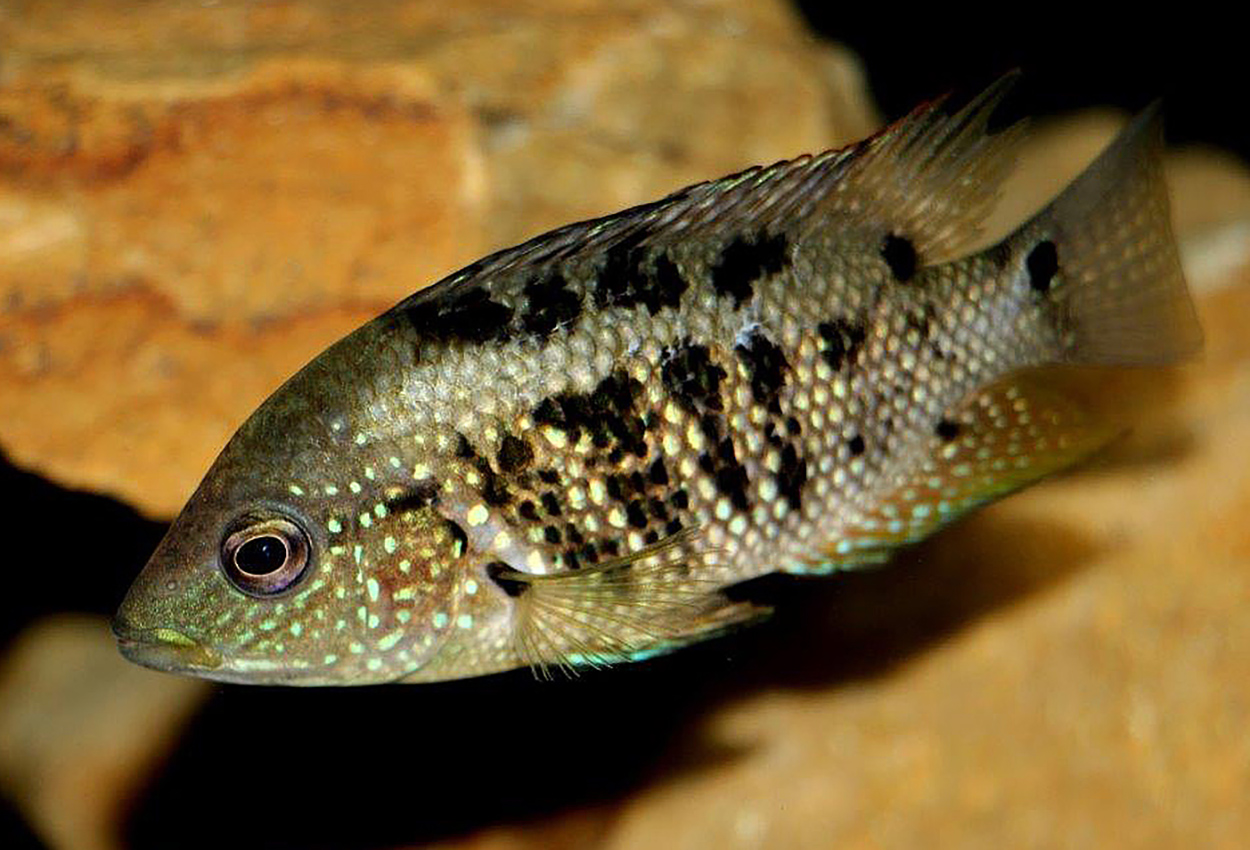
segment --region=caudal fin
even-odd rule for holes
[[[1171,226],[1169,201],[1162,171],[1162,132],[1157,102],[1134,118],[1094,162],[1049,205],[1004,242],[1014,256],[1022,256],[1031,287],[1052,304],[1062,343],[1057,359],[1063,362],[1112,365],[1153,365],[1176,362],[1201,348],[1201,330],[1185,283]]]

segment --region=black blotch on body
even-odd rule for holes
[[[796,510],[800,508],[802,499],[802,490],[808,478],[806,459],[799,456],[793,444],[787,444],[781,452],[781,464],[775,476],[779,491],[787,500],[790,507]]]
[[[534,455],[533,451],[528,443],[512,435],[504,435],[497,457],[499,468],[504,472],[510,473],[519,471],[527,466],[532,462]]]
[[[917,269],[918,259],[914,244],[905,237],[891,233],[884,240],[881,247],[881,255],[889,267],[892,274],[897,281],[904,282],[908,281],[914,276]]]
[[[839,317],[817,325],[817,332],[825,344],[821,353],[831,368],[836,371],[841,369],[843,365],[852,361],[866,337],[866,329],[861,325]]]
[[[544,529],[544,539],[551,544],[560,544],[562,541],[562,536],[560,530],[554,526],[546,526]]]
[[[542,482],[551,485],[559,484],[559,473],[552,469],[538,470],[538,477]]]
[[[397,514],[407,511],[419,510],[437,502],[439,486],[433,482],[423,482],[408,490],[383,502],[388,512]]]
[[[575,444],[583,432],[589,433],[594,447],[605,450],[614,447],[639,457],[646,455],[645,425],[636,408],[643,385],[622,371],[617,371],[604,378],[594,390],[588,393],[564,393],[545,399],[534,408],[533,417],[535,422],[557,428],[566,432],[570,443]]]
[[[515,598],[520,596],[528,590],[529,586],[526,582],[513,578],[508,575],[514,571],[505,563],[501,561],[495,561],[487,564],[485,568],[487,576],[509,596]]]
[[[935,434],[944,441],[949,442],[957,438],[960,433],[960,427],[958,423],[948,419],[944,418],[939,420],[935,428]]]
[[[520,505],[518,510],[521,517],[532,522],[539,522],[539,517],[534,502],[529,500],[525,500]]]
[[[784,234],[767,235],[761,232],[750,236],[741,235],[732,240],[723,250],[720,256],[711,269],[713,287],[720,295],[733,297],[735,309],[753,295],[754,283],[763,276],[781,272],[788,264],[789,241]]]
[[[773,343],[758,326],[750,331],[745,341],[735,347],[735,352],[747,368],[753,396],[758,403],[766,406],[775,401],[785,382],[785,373],[789,370],[789,365],[780,347]]]
[[[726,371],[712,360],[708,347],[701,345],[693,344],[688,340],[675,348],[665,349],[662,355],[661,377],[665,387],[683,406],[697,414],[705,410],[721,411],[723,407],[720,391],[721,381],[727,377]]]
[[[464,292],[453,290],[439,298],[402,309],[401,313],[415,331],[422,336],[445,342],[458,341],[478,344],[506,337],[514,312],[512,307],[492,300],[488,291],[480,286]]]
[[[1039,243],[1031,250],[1026,259],[1026,268],[1029,278],[1030,287],[1041,294],[1049,291],[1054,276],[1058,270],[1058,262],[1057,249],[1054,243],[1048,239]]]
[[[595,296],[597,304],[602,307],[612,306],[631,307],[642,303],[653,316],[663,307],[677,308],[688,284],[676,265],[665,252],[655,253],[651,267],[647,266],[648,253],[640,244],[651,234],[645,229],[639,229],[607,250],[603,267],[599,271]]]
[[[582,309],[581,296],[569,289],[566,279],[557,271],[526,285],[523,292],[527,299],[527,308],[521,319],[523,328],[528,332],[545,339],[556,329],[576,320]]]
[[[847,447],[852,457],[857,457],[863,454],[866,449],[866,444],[862,435],[857,434],[847,440]]]

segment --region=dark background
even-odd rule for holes
[[[976,577],[906,557],[890,569],[844,577],[833,590],[765,583],[749,592],[788,605],[787,612],[763,628],[658,661],[567,682],[536,684],[524,673],[475,682],[421,688],[301,691],[256,688],[220,688],[134,811],[130,833],[136,847],[280,846],[362,848],[418,841],[618,798],[657,774],[678,772],[733,755],[683,743],[679,757],[671,754],[689,719],[736,690],[772,686],[800,687],[880,674],[986,609],[1033,588],[978,588]],[[1239,28],[1199,11],[1201,27],[1157,17],[1142,25],[1024,4],[1001,7],[999,20],[903,10],[899,5],[803,2],[798,3],[815,29],[857,51],[883,114],[891,119],[945,90],[973,92],[1011,67],[1024,70],[1011,111],[1041,117],[1104,104],[1134,111],[1163,96],[1170,142],[1215,144],[1250,158],[1250,134],[1242,132],[1244,46]],[[61,489],[10,465],[0,455],[0,498],[6,505],[6,592],[0,594],[0,642],[6,642],[34,617],[56,609],[110,613],[164,529],[111,499]],[[840,660],[790,660],[814,609],[849,615],[833,637],[847,650]],[[0,847],[38,847],[15,814],[0,800]],[[92,564],[92,569],[47,580],[54,564]],[[371,746],[356,734],[361,728],[378,732]]]
[[[1132,11],[1115,13],[1113,4],[1000,3],[978,14],[952,14],[950,3],[898,4],[874,2],[841,3],[798,0],[797,5],[814,30],[853,49],[863,62],[869,87],[886,117],[897,118],[921,101],[947,91],[974,92],[1005,71],[1019,67],[1024,73],[1010,106],[1025,115],[1054,115],[1089,107],[1109,105],[1132,111],[1162,97],[1170,143],[1205,143],[1229,149],[1250,160],[1250,131],[1246,131],[1250,43],[1244,26],[1234,21],[1231,5],[1178,4],[1160,12],[1145,4],[1132,4]]]

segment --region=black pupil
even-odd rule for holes
[[[265,575],[276,571],[285,564],[287,557],[287,547],[281,539],[272,535],[265,535],[250,539],[241,545],[235,553],[235,563],[244,572],[254,575]]]

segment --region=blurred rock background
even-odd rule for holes
[[[1220,112],[1217,33],[1073,31],[1061,20],[989,35],[945,18],[894,20],[879,11],[744,0],[269,2],[10,1],[0,7],[0,451],[6,581],[0,604],[0,846],[69,848],[260,847],[388,848],[915,847],[1242,847],[1250,830],[1250,475],[1250,177],[1237,157],[1194,141],[1246,147]],[[997,219],[1004,230],[1080,169],[1116,129],[1118,112],[1071,110],[1108,101],[1131,109],[1164,92],[1182,143],[1168,160],[1178,230],[1209,338],[1204,362],[1171,373],[1115,378],[1105,394],[1143,406],[1138,427],[1093,466],[995,506],[879,570],[817,583],[762,582],[751,592],[780,602],[780,615],[765,627],[644,665],[542,685],[522,674],[438,687],[305,691],[216,687],[129,667],[115,654],[103,619],[232,429],[269,391],[324,346],[415,289],[481,255],[552,226],[641,202],[698,179],[853,140],[950,85],[973,89],[1012,65],[1025,66],[1023,106],[1044,113]]]

